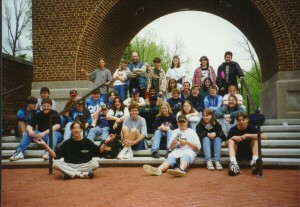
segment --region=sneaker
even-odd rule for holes
[[[49,160],[49,153],[47,152],[41,157],[45,160]]]
[[[177,168],[173,169],[168,169],[167,172],[168,174],[176,177],[185,177],[186,176],[186,172],[180,169],[180,168]]]
[[[240,171],[239,167],[237,163],[232,163],[232,161],[229,165],[229,171],[228,172],[229,176],[235,176],[239,174],[240,172]]]
[[[215,170],[215,169],[212,162],[211,161],[207,161],[207,169],[213,171],[211,170]]]
[[[127,151],[124,157],[122,158],[125,159],[129,159],[133,158],[133,152],[131,148],[131,146]]]
[[[93,179],[94,175],[92,171],[88,171],[90,172],[82,172],[79,174],[79,178],[84,179]]]
[[[152,153],[152,158],[158,159],[159,157],[160,159],[160,156],[157,151],[156,151]]]
[[[21,159],[24,159],[24,156],[22,152],[20,151],[16,151],[9,159],[9,160],[14,161]]]
[[[160,169],[153,167],[149,165],[143,165],[143,168],[145,172],[152,175],[156,175],[158,176],[162,175],[162,171]]]
[[[120,152],[117,157],[117,159],[123,159],[126,153],[129,149],[130,148],[124,147]]]
[[[250,166],[251,164],[251,172],[253,175],[257,175],[258,173],[258,159],[256,160],[252,160]]]
[[[68,174],[64,172],[62,174],[62,179],[64,180],[68,180],[73,178]]]
[[[221,162],[215,162],[215,168],[218,170],[223,170],[223,168],[221,164],[219,163]]]

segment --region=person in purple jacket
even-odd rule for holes
[[[159,113],[156,118],[152,126],[153,126],[154,135],[153,138],[153,143],[151,149],[153,159],[154,158],[160,158],[160,156],[158,153],[158,151],[160,147],[161,140],[164,136],[166,139],[166,143],[169,143],[170,138],[173,131],[173,130],[177,128],[176,116],[173,114],[170,106],[168,102],[163,102],[160,107]]]
[[[36,97],[30,96],[26,99],[27,106],[25,109],[25,107],[18,110],[17,115],[18,124],[17,128],[15,132],[15,136],[18,137],[22,137],[26,132],[26,126],[28,125],[31,120],[32,116],[33,116],[37,113],[36,106],[36,105],[38,101]]]

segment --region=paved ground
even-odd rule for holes
[[[15,206],[51,206],[55,207],[64,206],[78,206],[82,207],[89,206],[198,206],[300,206],[300,170],[274,170],[268,169],[264,170],[264,178],[259,178],[250,174],[248,169],[242,169],[242,174],[236,177],[229,177],[227,174],[227,169],[221,172],[210,172],[202,168],[193,168],[185,178],[175,178],[165,174],[159,177],[146,175],[141,167],[109,167],[97,169],[94,180],[69,180],[65,181],[61,179],[61,174],[57,172],[53,175],[48,175],[48,168],[14,169],[3,169],[2,174],[2,206],[6,207]]]

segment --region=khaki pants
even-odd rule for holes
[[[77,164],[67,163],[61,160],[54,160],[53,163],[53,168],[59,171],[64,172],[71,176],[73,178],[82,172],[87,172],[96,170],[99,166],[98,161],[94,160],[92,160],[86,163]]]

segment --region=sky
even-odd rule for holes
[[[157,35],[157,43],[165,42],[170,47],[174,46],[174,42],[176,38],[184,40],[184,55],[191,58],[191,61],[189,65],[193,70],[200,65],[199,60],[201,56],[207,56],[211,65],[216,70],[221,63],[224,62],[224,53],[229,50],[229,51],[233,52],[233,60],[238,62],[244,70],[250,70],[252,67],[252,62],[248,60],[248,56],[239,45],[242,40],[243,33],[236,27],[225,19],[209,13],[196,11],[183,11],[170,14],[157,19],[149,24],[140,31],[136,36],[141,36],[145,35],[146,31],[153,30]]]

